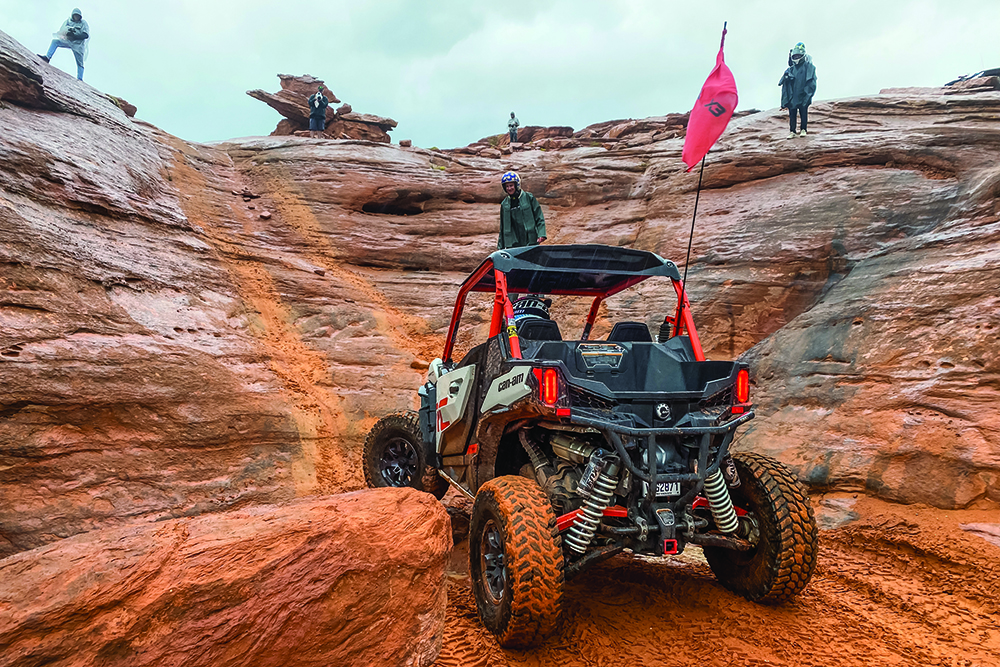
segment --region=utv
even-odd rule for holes
[[[441,497],[450,484],[474,500],[469,540],[471,580],[481,619],[504,647],[533,645],[551,631],[558,620],[564,580],[619,552],[656,557],[679,553],[689,544],[699,545],[721,585],[753,601],[783,601],[800,592],[811,578],[817,557],[817,528],[807,493],[792,473],[780,463],[761,454],[729,452],[737,428],[753,418],[748,366],[741,362],[705,360],[676,265],[650,252],[597,245],[541,245],[494,252],[461,284],[442,357],[431,362],[426,383],[418,390],[420,410],[386,416],[373,427],[364,444],[364,471],[369,486],[411,486]],[[615,322],[606,340],[588,340],[603,300],[652,277],[669,278],[677,295],[676,309],[661,322],[655,342],[645,322]],[[494,294],[489,339],[469,350],[458,363],[453,359],[463,308],[470,291]],[[586,297],[593,300],[580,337],[567,340],[547,311],[551,295]]]

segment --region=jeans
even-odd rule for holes
[[[517,129],[510,129],[509,132],[510,142],[512,143],[516,143],[517,141]]]
[[[77,66],[78,74],[77,78],[82,81],[83,79],[84,66],[83,61],[83,53],[73,48],[74,44],[70,42],[58,39],[53,39],[47,53],[47,58],[51,59],[57,48],[68,48],[72,50],[74,54]]]
[[[801,118],[801,130],[807,130],[807,111],[808,107],[788,107],[789,116],[790,130],[793,134],[796,130],[796,113],[798,112]]]

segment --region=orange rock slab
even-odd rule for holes
[[[450,521],[442,505],[429,495],[409,489],[379,489],[298,501],[282,506],[261,506],[213,515],[89,532],[0,561],[0,665],[198,667],[316,665],[430,665],[440,652],[446,601],[444,570],[451,545]]]

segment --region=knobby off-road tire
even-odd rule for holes
[[[763,602],[779,602],[787,600],[803,590],[812,576],[817,562],[818,542],[816,521],[806,491],[789,469],[770,457],[752,453],[738,453],[733,456],[741,482],[739,487],[730,491],[734,505],[745,509],[755,517],[759,525],[760,538],[756,548],[743,552],[720,548],[704,547],[704,554],[717,579],[728,589],[752,601]]]
[[[370,488],[389,487],[410,487],[430,493],[440,500],[448,489],[448,483],[431,467],[427,466],[425,449],[421,433],[418,413],[411,411],[403,411],[389,415],[379,420],[367,435],[363,450],[363,466],[366,483]]]
[[[478,490],[472,514],[470,529],[470,568],[474,595],[482,622],[497,638],[501,646],[526,648],[537,644],[554,630],[561,614],[564,578],[561,540],[556,527],[556,518],[548,499],[537,483],[519,476],[503,476],[489,481]]]

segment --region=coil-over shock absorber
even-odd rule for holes
[[[619,465],[617,457],[599,449],[594,451],[580,481],[578,488],[584,500],[576,521],[569,530],[564,539],[572,551],[583,555],[593,538],[602,517],[604,509],[610,505],[616,487]]]
[[[722,472],[717,468],[712,474],[706,477],[704,488],[716,526],[724,533],[730,534],[736,532],[739,525],[738,518],[733,506]]]

